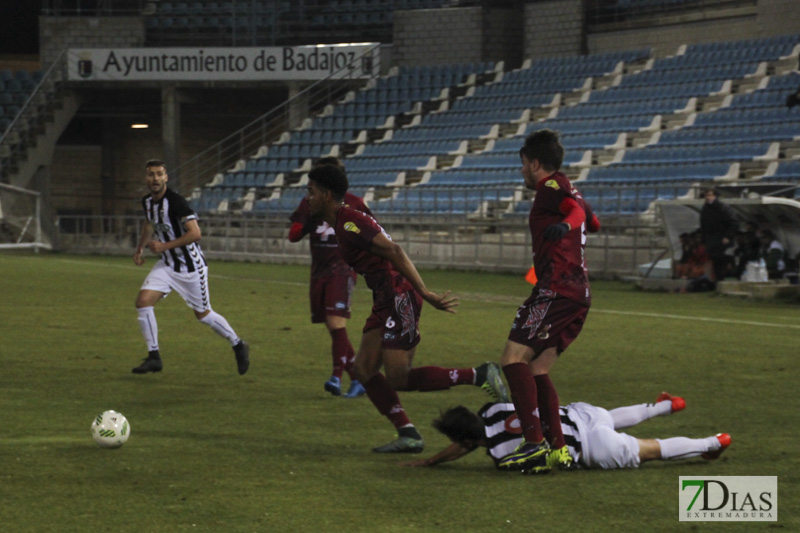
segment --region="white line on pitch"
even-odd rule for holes
[[[665,319],[688,320],[698,322],[710,322],[723,324],[742,325],[776,328],[800,329],[800,325],[794,324],[782,324],[733,319],[657,313],[610,310],[593,307],[590,313],[611,314],[655,318]],[[478,293],[463,293],[460,299],[488,303],[507,302],[516,302],[521,301],[519,297],[513,296]],[[266,278],[245,278],[213,274],[209,277],[222,279],[255,282],[264,282],[273,284],[295,286],[306,286],[307,282],[297,282],[283,281]],[[139,267],[132,265],[112,265],[105,262],[105,266],[126,269],[140,269],[145,270],[147,266]],[[69,263],[98,265],[94,262],[68,259],[58,259],[63,262]],[[369,290],[363,286],[356,290]]]

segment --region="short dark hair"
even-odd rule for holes
[[[332,165],[337,167],[344,171],[345,168],[341,160],[336,157],[332,156],[326,156],[320,158],[314,162],[313,166],[316,167],[324,165]]]
[[[485,438],[485,426],[481,418],[475,413],[463,406],[457,406],[440,413],[440,417],[433,421],[433,427],[446,436],[453,442],[462,443],[468,440],[474,441],[478,441]]]
[[[531,161],[536,160],[546,169],[556,171],[560,169],[564,158],[564,149],[561,143],[558,132],[547,129],[534,131],[526,137],[523,147],[520,150],[520,157],[525,156]]]
[[[348,179],[344,171],[340,168],[336,166],[328,164],[324,164],[316,167],[310,171],[308,176],[310,181],[314,181],[319,186],[324,189],[329,190],[337,200],[342,200],[349,187]]]
[[[162,160],[156,159],[152,159],[147,161],[145,165],[145,169],[149,168],[150,167],[157,167],[159,166],[164,167],[165,172],[167,170],[166,166],[164,161]]]

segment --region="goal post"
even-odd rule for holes
[[[44,238],[42,224],[42,205],[41,194],[36,191],[7,184],[0,183],[0,250],[7,249],[51,249],[51,244]]]

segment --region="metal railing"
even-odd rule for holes
[[[399,217],[381,217],[382,225],[420,267],[503,272],[525,272],[530,266],[531,243],[526,221],[520,217],[497,220],[461,220],[457,223],[445,218],[438,219],[410,220]],[[209,217],[201,220],[203,236],[201,244],[208,257],[223,260],[306,264],[309,260],[308,239],[292,244],[287,240],[288,222],[285,216],[250,217],[240,216]],[[599,233],[589,235],[586,253],[590,272],[593,276],[607,278],[635,275],[641,266],[661,256],[667,248],[660,223],[632,218],[625,221],[605,223]],[[54,248],[63,252],[132,255],[139,237],[143,218],[131,216],[60,216],[58,221]]]

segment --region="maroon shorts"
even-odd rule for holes
[[[395,295],[393,303],[379,308],[373,307],[372,313],[367,319],[363,333],[377,328],[382,328],[382,347],[388,349],[410,350],[420,342],[419,321],[423,300],[421,296],[414,290],[410,290]]]
[[[326,323],[326,316],[330,315],[350,318],[350,312],[351,298],[357,274],[353,273],[351,275],[316,278],[311,280],[309,293],[310,297],[312,323]]]
[[[508,337],[512,341],[532,348],[537,356],[543,351],[556,346],[558,353],[563,352],[577,337],[583,327],[589,308],[570,299],[562,297],[551,291],[534,288],[532,294],[518,309],[517,314]]]

